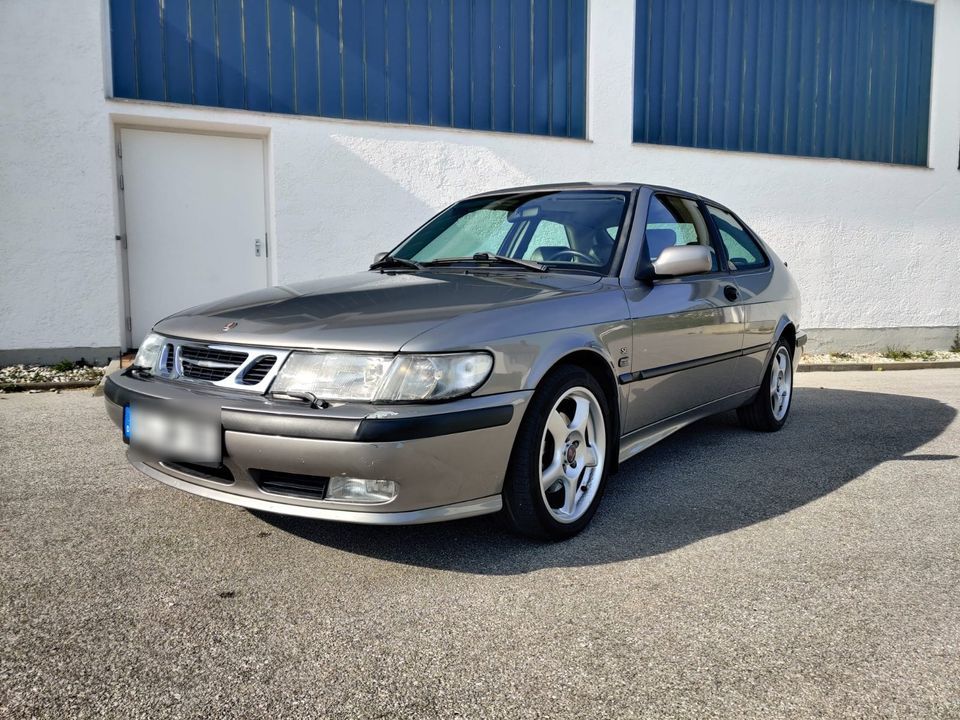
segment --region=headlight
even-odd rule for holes
[[[154,333],[149,333],[141,344],[133,362],[134,367],[150,370],[155,369],[161,352],[165,343],[165,339],[161,336]]]
[[[306,353],[296,352],[291,354],[281,369],[271,389],[273,393],[311,393],[321,399],[330,401],[403,402],[447,399],[469,394],[482,385],[489,375],[493,365],[492,357],[484,353],[462,353],[438,355],[368,355],[345,353]]]

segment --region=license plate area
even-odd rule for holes
[[[222,433],[218,413],[194,407],[172,407],[167,404],[151,404],[133,403],[124,408],[123,427],[123,437],[131,446],[162,460],[214,464],[220,464],[222,457]]]

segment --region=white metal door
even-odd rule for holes
[[[267,286],[268,279],[264,179],[263,140],[187,133],[121,129],[121,159],[129,289],[129,305],[132,346],[137,346],[156,321],[181,309]]]

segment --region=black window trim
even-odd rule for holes
[[[703,200],[696,195],[675,191],[654,189],[649,198],[643,224],[642,245],[635,274],[639,274],[645,263],[652,262],[649,257],[646,232],[652,202],[661,196],[672,197],[694,202],[702,216],[707,226],[709,247],[714,251],[717,261],[717,269],[699,273],[690,273],[672,277],[681,278],[705,277],[725,273],[726,258],[722,243],[718,243],[719,235],[715,235],[715,230],[712,218],[706,210]]]

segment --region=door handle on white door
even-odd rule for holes
[[[258,238],[254,240],[255,254],[256,258],[261,256],[261,240]]]

